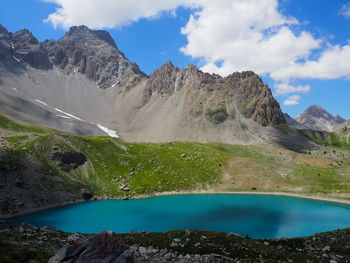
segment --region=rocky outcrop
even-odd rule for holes
[[[118,49],[114,41],[108,32],[104,31],[94,31],[84,26],[74,26],[68,31],[64,37],[56,41],[52,40],[45,41],[43,44],[48,51],[49,56],[53,64],[67,74],[72,74],[78,72],[84,75],[91,80],[97,83],[100,88],[109,88],[112,86],[117,86],[134,85],[146,76],[141,71],[137,65],[129,61]]]
[[[43,46],[28,30],[24,29],[16,32],[11,36],[12,45],[13,49],[13,53],[14,57],[22,62],[26,63],[32,67],[38,69],[43,70],[47,70],[52,69],[52,64],[49,59],[47,51]]]
[[[128,252],[128,247],[123,240],[116,236],[116,234],[112,232],[103,232],[98,234],[81,241],[66,245],[60,250],[58,252],[55,256],[50,259],[49,263],[58,263],[62,262],[69,263],[93,263],[97,262],[106,263],[134,263],[133,257],[129,251]]]
[[[191,93],[198,93],[205,92],[207,98],[214,96],[224,104],[234,104],[234,107],[242,113],[246,118],[250,119],[263,126],[272,126],[287,123],[278,103],[272,95],[271,91],[254,72],[250,72],[234,73],[225,78],[215,74],[204,73],[192,65],[182,70],[176,67],[175,68],[170,61],[156,70],[148,79],[144,93],[144,104],[146,104],[151,100],[152,96],[159,96],[166,97],[180,91],[185,88],[189,88]],[[214,108],[210,108],[207,114],[214,124],[218,124],[223,122],[228,118],[229,114],[224,107],[215,104]],[[197,112],[196,117],[204,112]],[[211,116],[218,112],[217,116]],[[196,107],[201,107],[197,104]]]
[[[50,159],[56,162],[57,166],[58,166],[64,171],[68,172],[75,169],[84,164],[87,160],[86,156],[79,152],[69,151],[71,152],[66,152],[54,151],[51,155]]]
[[[332,132],[337,130],[338,129],[340,125],[345,124],[346,120],[338,115],[334,116],[325,110],[325,109],[318,105],[312,105],[302,114],[296,118],[296,122],[297,121],[308,128],[311,129],[315,130]]]

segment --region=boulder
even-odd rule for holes
[[[40,231],[48,233],[52,233],[59,232],[55,227],[51,226],[45,226],[41,228],[40,227]]]
[[[81,197],[85,200],[91,200],[93,196],[93,194],[89,191],[87,189],[83,189],[80,191]]]
[[[0,220],[0,230],[11,229],[12,229],[12,225],[10,224],[11,223],[5,220]]]
[[[101,232],[77,243],[69,244],[65,246],[57,252],[57,254],[49,260],[49,263],[57,263],[61,262],[70,263],[95,263],[99,262],[104,263],[133,263],[134,261],[133,257],[124,241],[118,237],[112,232]]]

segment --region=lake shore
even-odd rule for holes
[[[85,200],[81,199],[60,204],[55,204],[38,208],[33,209],[29,209],[25,211],[18,213],[14,215],[4,216],[0,216],[0,220],[6,220],[47,210],[61,207],[93,201],[114,200],[124,200],[143,199],[162,196],[182,195],[195,194],[233,194],[238,195],[242,194],[247,195],[265,195],[282,196],[300,198],[314,200],[336,203],[350,205],[350,200],[344,199],[339,199],[331,197],[314,195],[310,194],[302,193],[274,192],[268,192],[246,191],[226,191],[204,190],[196,190],[192,191],[172,191],[155,193],[133,196],[103,196],[95,197],[90,200]]]

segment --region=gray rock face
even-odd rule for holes
[[[49,59],[48,54],[46,50],[43,46],[28,30],[24,29],[16,32],[11,36],[11,43],[13,47],[14,56],[18,59],[28,64],[34,68],[42,70],[47,70],[52,69],[52,64]]]
[[[133,257],[129,251],[127,246],[124,241],[117,237],[115,233],[109,232],[103,232],[88,238],[82,241],[67,245],[60,250],[58,252],[55,256],[50,259],[49,263],[57,263],[61,262],[70,263],[95,263],[99,262],[104,263],[134,263]]]
[[[310,129],[330,132],[334,131],[338,129],[340,125],[346,122],[346,120],[339,116],[334,116],[318,105],[312,105],[301,115],[296,118],[296,122],[297,121],[303,125]]]
[[[144,96],[144,103],[146,104],[150,101],[152,96],[169,96],[189,86],[192,92],[198,93],[205,91],[208,97],[216,96],[219,100],[235,104],[237,109],[247,118],[250,119],[263,126],[277,125],[287,123],[278,103],[273,97],[271,91],[262,81],[259,76],[252,72],[234,73],[225,78],[218,75],[205,73],[199,70],[195,66],[190,65],[183,70],[173,66],[170,61],[156,70],[149,78],[146,85]],[[226,120],[229,114],[222,111],[219,117],[212,122],[218,124]]]
[[[44,46],[48,51],[50,58],[54,65],[58,67],[68,75],[75,72],[79,72],[85,75],[91,80],[97,83],[100,88],[109,88],[114,85],[119,86],[135,84],[142,78],[145,77],[137,65],[129,61],[118,49],[114,41],[108,32],[104,31],[93,31],[84,26],[74,26],[68,31],[64,37],[56,41],[54,40],[45,41]]]

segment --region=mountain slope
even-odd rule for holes
[[[75,134],[79,129],[79,134],[95,135],[116,133],[126,140],[137,141],[163,142],[176,140],[187,141],[241,143],[279,142],[292,139],[272,127],[287,124],[277,101],[273,97],[270,90],[254,72],[234,73],[225,78],[201,72],[195,66],[190,65],[184,69],[179,69],[168,63],[160,67],[150,76],[145,75],[136,64],[129,61],[119,50],[110,35],[104,31],[93,31],[84,26],[72,27],[60,40],[48,40],[41,43],[27,30],[21,30],[15,33],[8,32],[4,27],[0,27],[0,90],[4,98],[0,107],[0,112],[18,119],[35,123]],[[296,134],[293,140],[302,145],[307,145],[306,139]],[[15,106],[18,100],[26,101],[24,109]]]
[[[293,127],[297,129],[307,129],[307,127],[297,121],[288,114],[286,113],[284,114],[287,122],[289,126]]]
[[[312,105],[301,115],[296,118],[296,122],[297,121],[303,125],[310,129],[323,131],[327,131],[331,132],[337,130],[338,126],[346,122],[346,120],[339,116],[334,116],[318,105]]]
[[[268,147],[234,145],[218,143],[174,142],[160,144],[142,143],[129,143],[116,138],[68,135],[57,131],[33,126],[25,126],[14,122],[0,115],[0,218],[7,216],[63,204],[93,197],[113,196],[118,198],[172,191],[190,191],[194,190],[223,191],[278,191],[302,193],[324,193],[339,198],[341,192],[344,198],[349,196],[347,183],[349,178],[350,161],[349,142],[339,148],[321,149],[315,149],[306,154],[301,154],[280,148]],[[333,167],[334,162],[339,166]]]

